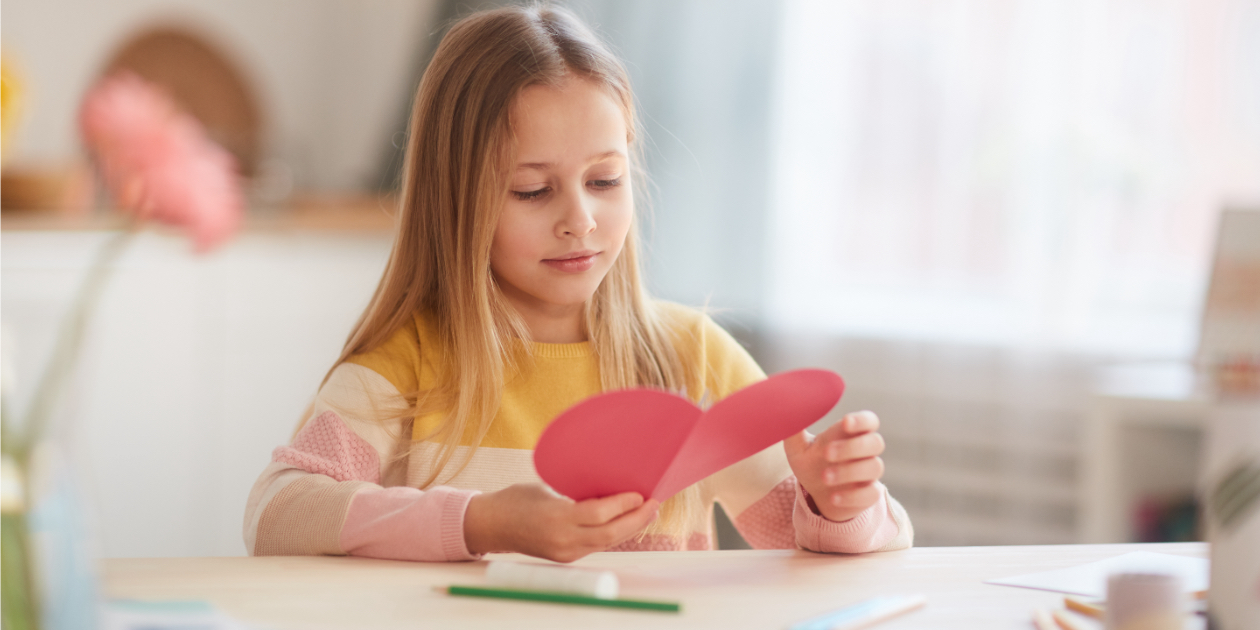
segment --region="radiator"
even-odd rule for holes
[[[1089,398],[1090,362],[1084,358],[1040,353],[917,342],[864,339],[825,339],[804,335],[765,334],[748,337],[750,349],[769,373],[803,367],[823,367],[842,374],[848,387],[838,407],[813,428],[817,433],[847,412],[868,408],[879,414],[886,443],[884,483],[909,512],[916,531],[916,546],[933,546],[1071,543],[1076,541],[1078,441]]]

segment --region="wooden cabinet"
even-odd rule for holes
[[[242,520],[247,493],[275,447],[286,442],[379,280],[391,243],[386,230],[343,231],[288,229],[249,229],[209,256],[195,256],[185,238],[153,232],[143,233],[123,256],[92,321],[75,378],[58,420],[73,449],[99,550],[105,557],[202,556],[243,555]],[[7,220],[2,239],[3,320],[7,411],[21,413],[48,356],[57,327],[92,255],[109,234],[102,230],[17,230]]]

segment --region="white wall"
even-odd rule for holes
[[[7,0],[0,29],[5,55],[14,61],[25,76],[30,98],[12,148],[6,148],[6,161],[59,164],[80,155],[74,120],[79,98],[108,59],[127,37],[148,25],[173,23],[197,29],[229,56],[252,81],[261,101],[267,131],[264,156],[280,158],[294,170],[299,187],[331,191],[376,186],[374,179],[391,140],[390,133],[410,93],[414,65],[437,9],[437,0],[379,0],[364,3],[333,0]]]
[[[242,234],[222,250],[206,257],[193,256],[184,238],[144,233],[124,256],[96,314],[59,426],[71,444],[100,552],[107,557],[244,555],[240,523],[249,489],[275,447],[287,442],[295,425],[379,279],[390,247],[387,234],[255,233]],[[3,302],[0,309],[5,334],[3,350],[17,380],[6,409],[21,415],[49,353],[58,322],[104,232],[0,232]]]

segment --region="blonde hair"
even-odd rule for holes
[[[430,390],[406,394],[404,419],[439,410],[445,415],[438,428],[426,437],[443,445],[424,487],[432,485],[449,465],[459,443],[480,444],[498,410],[506,373],[528,363],[529,330],[500,291],[489,267],[490,252],[499,214],[508,193],[515,152],[509,109],[525,86],[556,85],[573,76],[601,85],[624,111],[632,148],[637,125],[628,75],[618,60],[585,25],[565,10],[547,7],[512,7],[476,13],[454,24],[441,42],[419,85],[411,115],[395,242],[382,279],[334,365],[379,346],[420,311],[431,320],[440,347],[424,350],[437,361],[437,384]],[[599,367],[603,390],[639,386],[685,392],[690,373],[676,354],[670,330],[645,290],[639,268],[635,220],[620,255],[585,307],[585,328]],[[699,491],[693,487],[666,502],[652,531],[681,534],[699,506]],[[641,157],[632,150],[632,166],[641,174]],[[466,467],[472,450],[458,468]]]

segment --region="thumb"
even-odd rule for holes
[[[786,453],[789,458],[794,458],[804,452],[813,440],[813,435],[804,430],[799,433],[790,436],[783,440],[784,448]]]

